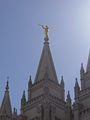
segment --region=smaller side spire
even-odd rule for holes
[[[10,98],[9,93],[9,84],[8,79],[6,83],[6,84],[4,97],[2,102],[0,111],[0,115],[5,115],[3,114],[10,116],[12,115],[12,111]]]
[[[62,99],[65,100],[65,91],[64,86],[65,88],[63,76],[61,76],[61,79],[60,86],[62,89]]]
[[[70,92],[68,91],[66,102],[66,120],[72,120],[73,113],[72,112],[72,101],[70,96]]]
[[[17,117],[17,110],[14,106],[13,113],[13,118],[16,119]]]
[[[77,99],[79,95],[80,91],[80,89],[77,78],[76,79],[75,85],[74,89],[75,99]]]
[[[31,76],[30,76],[28,84],[28,100],[32,99],[31,98],[31,92],[32,84],[32,80]]]
[[[85,87],[85,80],[84,79],[85,73],[83,65],[83,63],[81,63],[81,67],[80,74],[81,86],[82,91]]]
[[[70,92],[68,91],[66,102],[68,107],[71,107],[72,102],[71,101]]]
[[[26,98],[25,91],[24,89],[23,94],[21,100],[21,109],[22,111],[25,106],[26,104]]]
[[[75,88],[79,88],[80,89],[77,78],[76,77]]]
[[[83,65],[83,63],[81,63],[81,67],[80,72],[81,76],[85,73]]]
[[[13,113],[15,115],[17,115],[17,110],[14,106]]]
[[[61,81],[60,85],[64,88],[64,80],[62,75],[61,77]]]
[[[31,76],[30,76],[28,84],[28,91],[32,86],[32,80]]]

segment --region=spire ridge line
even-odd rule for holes
[[[89,51],[88,60],[87,65],[86,72],[90,72],[90,49]]]

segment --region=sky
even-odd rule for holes
[[[77,77],[80,85],[80,68],[82,61],[86,70],[87,61],[90,47],[90,0],[36,0],[0,0],[0,105],[1,103],[4,95],[5,87],[7,79],[7,76],[9,76],[9,87],[10,95],[12,106],[17,108],[19,113],[20,105],[20,101],[22,96],[23,90],[25,90],[27,95],[27,89],[29,77],[30,75],[32,76],[32,80],[34,81],[39,61],[43,46],[44,38],[44,34],[42,28],[38,25],[40,24],[49,26],[49,41],[55,67],[59,82],[60,80],[62,75],[63,75],[65,83],[65,94],[67,95],[68,90],[70,90],[71,97],[73,102],[74,98],[74,90],[75,78]]]

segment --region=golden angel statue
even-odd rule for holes
[[[45,28],[43,25],[38,24],[41,26],[42,26],[43,30],[44,28],[45,37],[48,38],[48,30],[49,28],[46,24]]]

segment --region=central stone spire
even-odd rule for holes
[[[35,82],[37,82],[45,78],[46,73],[47,74],[49,79],[53,81],[58,83],[58,81],[55,69],[52,57],[49,45],[49,41],[48,43],[49,39],[48,35],[46,35],[44,39],[44,44],[41,56],[38,68],[35,79]]]

